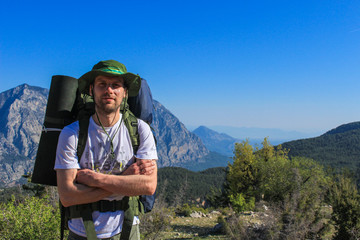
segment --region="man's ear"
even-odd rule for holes
[[[89,87],[89,95],[92,96],[93,94],[93,87],[92,83]]]

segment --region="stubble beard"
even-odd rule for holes
[[[120,111],[120,105],[112,105],[100,103],[101,104],[97,103],[96,102],[97,112],[99,113],[110,114],[114,113],[118,111]]]
[[[101,98],[97,100],[99,101],[95,101],[96,108],[98,113],[110,114],[115,113],[120,111],[120,108],[123,98],[119,104],[114,100],[115,101],[114,104],[107,104],[102,102]]]

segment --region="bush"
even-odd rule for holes
[[[0,204],[1,213],[0,214],[0,234],[2,239],[58,239],[60,235],[60,213],[58,209],[53,207],[49,202],[47,198],[40,199],[35,197],[29,197],[24,199],[23,202],[17,202],[13,196],[12,201],[5,204]]]
[[[239,213],[247,210],[253,210],[255,207],[255,197],[251,197],[247,200],[246,198],[245,200],[244,194],[240,193],[239,194],[231,195],[230,196],[230,202],[234,210]]]
[[[184,204],[180,207],[176,209],[176,214],[180,215],[181,216],[189,217],[191,213],[196,212],[201,212],[205,214],[208,212],[206,209],[193,205],[189,206],[191,205],[187,204],[188,203]]]
[[[355,181],[349,177],[345,174],[341,174],[337,176],[334,183],[330,189],[329,196],[330,200],[333,210],[332,217],[335,227],[337,231],[334,239],[360,239],[360,195],[357,188]]]
[[[222,217],[224,216],[219,216],[218,219],[218,223],[221,224],[222,228],[222,233],[226,234],[229,239],[234,240],[236,240],[245,239],[246,235],[246,227],[244,223],[240,218],[235,215],[231,215],[230,217],[226,218]]]
[[[140,227],[141,239],[151,240],[154,239],[159,239],[160,235],[162,231],[165,231],[170,229],[171,221],[173,217],[173,211],[169,208],[167,208],[162,198],[158,198],[155,203],[154,207],[151,212],[141,215],[140,216],[140,223],[141,221]]]

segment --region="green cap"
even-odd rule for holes
[[[100,75],[107,76],[119,76],[123,78],[125,82],[129,96],[136,96],[138,93],[141,85],[141,81],[140,76],[129,72],[127,72],[126,66],[117,61],[113,60],[104,60],[106,61],[101,61],[94,66],[91,71],[86,73],[79,78],[79,89],[81,93],[89,94],[89,87],[94,81],[96,77]]]

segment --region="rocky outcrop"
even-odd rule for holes
[[[36,155],[36,149],[39,141],[46,105],[48,93],[48,90],[23,84],[13,89],[7,91],[0,94],[0,155],[6,154],[19,155],[33,159]]]
[[[155,112],[154,113],[154,120],[152,124],[157,141],[159,160],[160,166],[182,166],[190,162],[197,162],[201,158],[210,153],[209,151],[202,142],[199,137],[187,130],[185,126],[168,110],[163,105],[156,101],[154,101]]]

